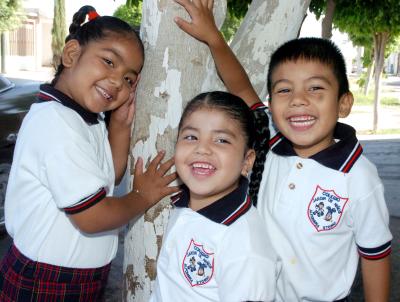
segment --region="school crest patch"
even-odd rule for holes
[[[182,270],[185,277],[192,287],[204,285],[210,281],[213,275],[214,269],[214,253],[209,253],[203,249],[203,245],[198,244],[192,239],[186,252],[182,265]]]
[[[308,216],[310,221],[315,228],[318,232],[331,230],[336,227],[339,223],[343,212],[346,205],[348,201],[348,198],[344,198],[336,194],[334,190],[325,190],[318,185],[308,206]]]

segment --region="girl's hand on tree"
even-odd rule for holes
[[[170,186],[168,185],[178,177],[176,172],[170,174],[166,174],[174,164],[174,157],[163,163],[161,162],[165,155],[165,151],[160,151],[154,159],[150,163],[146,171],[143,173],[143,162],[142,158],[138,158],[134,171],[134,180],[132,193],[138,194],[150,206],[154,205],[164,197],[179,191],[179,186]]]
[[[174,22],[184,31],[195,38],[208,44],[212,43],[214,39],[220,39],[220,33],[215,23],[213,12],[213,8],[214,0],[174,0],[179,4],[185,8],[191,18],[191,22],[188,22],[179,17],[175,17]]]
[[[132,123],[134,119],[135,113],[136,91],[137,85],[140,78],[140,74],[133,85],[132,90],[129,96],[128,100],[119,107],[112,111],[110,120],[110,124],[117,124],[124,127],[130,128]]]

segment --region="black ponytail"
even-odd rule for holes
[[[256,154],[256,158],[253,167],[250,179],[249,190],[249,195],[252,201],[255,206],[257,205],[257,200],[265,162],[266,156],[269,150],[269,145],[270,133],[268,125],[269,125],[269,119],[264,107],[260,107],[260,108],[253,111],[255,124],[255,140],[254,149]]]

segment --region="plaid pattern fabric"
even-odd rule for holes
[[[101,268],[87,269],[80,269],[61,267],[33,261],[24,256],[13,244],[10,249],[3,259],[0,265],[0,302],[14,302],[18,301],[29,302],[46,302],[50,301],[59,302],[65,301],[66,302],[87,302],[102,301],[105,287],[110,269],[111,263]]]

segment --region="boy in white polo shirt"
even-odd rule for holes
[[[273,119],[279,131],[270,141],[271,152],[267,154],[258,197],[258,209],[263,217],[273,245],[282,261],[283,268],[278,280],[277,301],[348,301],[360,256],[366,301],[388,301],[390,286],[390,257],[392,236],[388,227],[389,217],[383,194],[383,187],[374,165],[361,155],[362,149],[352,127],[338,122],[338,118],[346,117],[350,112],[354,99],[350,92],[343,55],[331,41],[315,38],[304,38],[290,41],[279,48],[271,57],[268,76],[269,101]],[[261,108],[255,104],[259,101],[243,69],[219,33],[214,23],[210,1],[198,1],[176,0],[184,6],[192,17],[191,24],[177,18],[178,25],[185,31],[209,45],[219,72],[229,91],[238,91],[248,105]],[[265,149],[256,152],[265,153]]]

